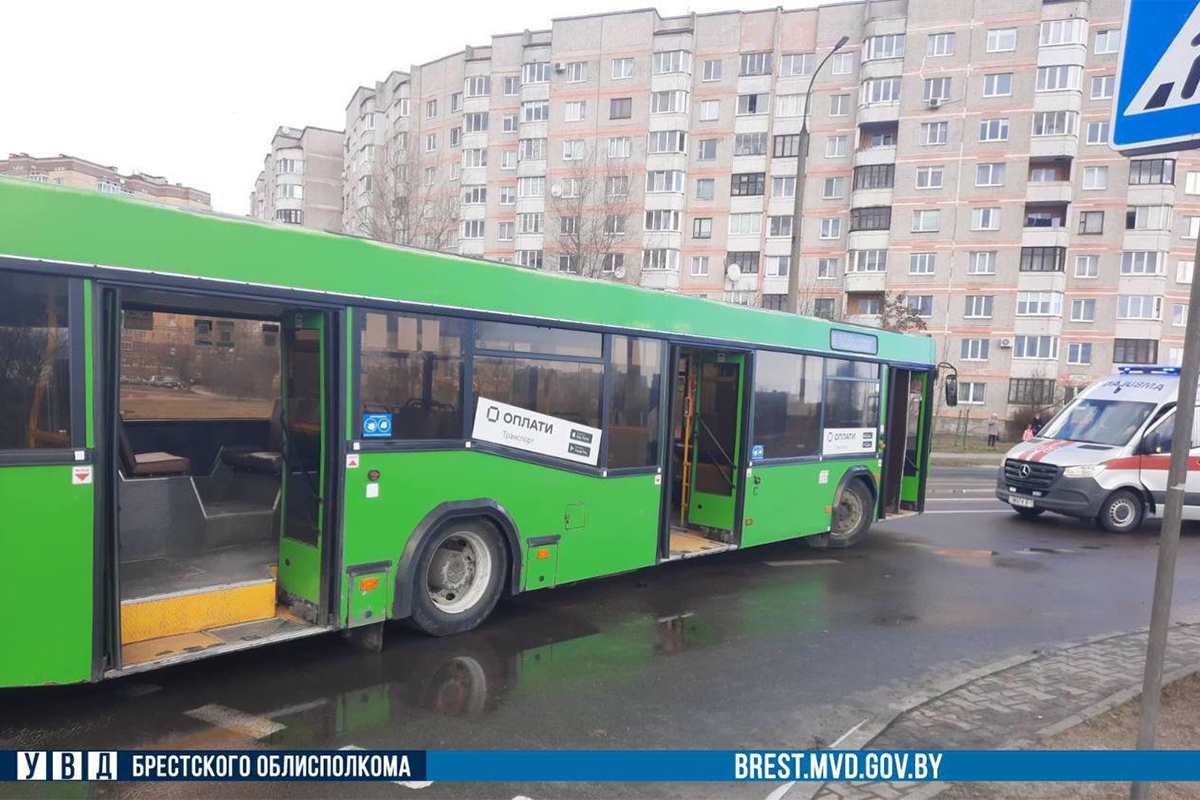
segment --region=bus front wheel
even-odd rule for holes
[[[436,533],[423,548],[417,566],[413,590],[411,622],[420,630],[434,636],[447,636],[471,630],[479,626],[490,614],[502,594],[507,567],[507,551],[495,527],[483,520],[459,520],[451,523]]]
[[[871,493],[861,480],[852,480],[843,489],[833,516],[833,521],[830,531],[826,534],[806,537],[805,541],[815,548],[844,548],[854,546],[865,538],[872,521],[872,508],[873,502]]]

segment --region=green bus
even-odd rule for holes
[[[386,620],[403,620],[436,637],[473,629],[504,596],[799,537],[817,547],[847,547],[861,540],[874,520],[923,510],[936,361],[933,339],[733,305],[220,215],[203,214],[23,181],[0,180],[0,496],[0,589],[8,656],[0,661],[0,687],[90,681],[334,630],[378,648]]]

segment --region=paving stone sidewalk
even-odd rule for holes
[[[1035,653],[1030,659],[976,678],[901,713],[865,746],[871,749],[1016,749],[1066,729],[1133,697],[1140,691],[1147,634],[1142,631],[1092,639],[1081,643]],[[946,785],[878,782],[874,783],[824,784],[812,797],[821,800],[864,800],[932,797]],[[1200,667],[1200,624],[1173,625],[1169,634],[1164,674],[1175,678]]]

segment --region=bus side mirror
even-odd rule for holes
[[[956,407],[958,403],[958,398],[957,375],[950,374],[945,377],[944,388],[945,400],[947,407]]]

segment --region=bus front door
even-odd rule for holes
[[[688,520],[691,524],[730,532],[730,542],[734,528],[739,479],[738,461],[741,443],[744,355],[704,350],[699,356],[699,374],[696,387],[695,412],[692,416],[690,459],[691,463],[688,500]]]
[[[282,375],[281,386],[283,466],[281,470],[280,527],[280,548],[278,566],[278,587],[295,612],[316,623],[322,605],[323,539],[328,526],[326,453],[329,445],[326,434],[327,404],[327,321],[323,312],[301,311],[285,315],[282,327]]]
[[[927,463],[929,412],[929,372],[912,372],[908,384],[904,443],[903,472],[900,495],[902,507],[920,512],[923,508],[923,491],[925,475],[921,465]]]

